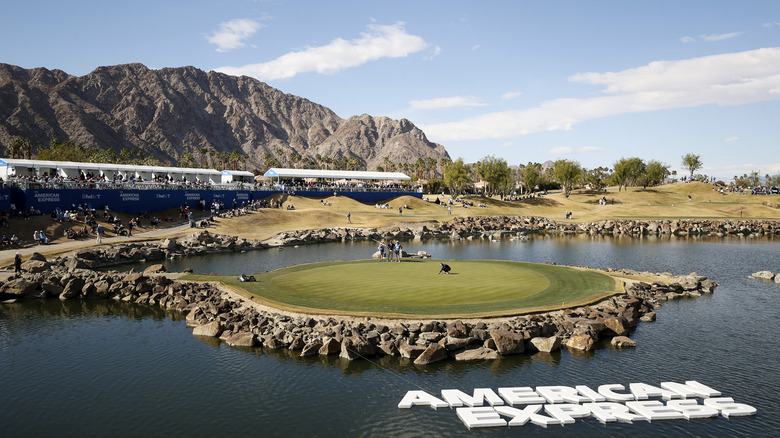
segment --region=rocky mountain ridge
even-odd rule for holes
[[[139,150],[171,166],[189,151],[198,163],[209,160],[215,153],[237,151],[246,157],[247,169],[263,169],[269,157],[276,158],[281,165],[294,166],[288,159],[292,151],[303,157],[326,157],[335,160],[354,156],[370,170],[383,165],[386,156],[393,163],[413,162],[419,158],[449,158],[443,146],[430,142],[422,131],[406,119],[396,120],[364,114],[343,119],[327,108],[303,98],[284,93],[253,78],[231,76],[213,71],[205,72],[193,67],[150,69],[141,64],[128,64],[98,68],[83,77],[72,76],[60,70],[28,69],[0,63],[0,146],[0,152],[7,157],[9,144],[17,137],[28,137],[33,143],[47,145],[51,139],[81,143],[88,148]]]

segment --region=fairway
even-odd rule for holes
[[[473,317],[521,314],[525,312],[547,310],[584,304],[618,292],[620,282],[601,272],[551,265],[503,261],[444,261],[452,267],[451,275],[439,274],[440,265],[438,261],[426,260],[408,260],[398,263],[365,260],[361,261],[319,263],[296,266],[256,275],[258,281],[254,283],[241,283],[237,279],[221,277],[216,278],[230,286],[243,289],[260,301],[283,309],[315,313],[349,314],[394,317],[434,316],[445,317]],[[188,276],[200,280],[202,276]]]

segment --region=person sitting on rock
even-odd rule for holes
[[[441,269],[438,273],[437,275],[442,273],[443,272],[446,274],[450,274],[451,268],[450,266],[444,263],[440,263],[441,267]]]

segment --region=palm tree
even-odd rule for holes
[[[429,173],[430,171],[429,178],[430,179],[435,179],[437,175],[437,160],[433,157],[427,157],[426,160],[426,168],[427,166]]]
[[[216,152],[214,149],[210,149],[208,152],[210,160],[209,158],[209,162],[212,167],[215,159],[216,153]]]
[[[11,158],[23,158],[25,149],[27,149],[27,145],[33,143],[27,138],[22,137],[18,137],[12,141],[10,148]]]
[[[208,148],[204,147],[199,148],[199,150],[201,158],[201,165],[202,169],[207,167],[207,162],[206,158],[208,150]]]

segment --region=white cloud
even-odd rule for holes
[[[586,146],[588,147],[582,147],[578,149],[578,152],[582,153],[601,152],[605,151],[605,149],[600,147],[590,146]]]
[[[518,97],[523,94],[521,93],[523,92],[515,91],[510,91],[502,94],[502,99],[508,100],[511,99]]]
[[[482,46],[478,44],[477,44],[473,46],[472,46],[471,50],[473,51],[477,50]]]
[[[734,32],[730,33],[722,34],[704,35],[700,35],[699,38],[706,42],[714,42],[734,38],[744,33],[742,32]]]
[[[511,138],[537,132],[571,129],[574,124],[589,120],[623,114],[714,104],[728,106],[778,99],[780,87],[780,48],[763,48],[750,51],[724,54],[674,61],[656,61],[644,66],[617,72],[575,74],[569,78],[573,82],[604,85],[604,96],[592,98],[564,98],[545,101],[535,108],[486,114],[460,121],[424,126],[425,133],[436,142],[496,138]]]
[[[733,32],[731,33],[719,34],[705,35],[703,34],[698,36],[698,40],[706,42],[714,42],[721,41],[729,39],[734,38],[743,34],[745,32]],[[697,37],[685,36],[679,40],[684,43],[691,43],[697,41]]]
[[[724,139],[723,141],[727,143],[732,142],[738,141],[739,139],[739,137],[735,136]]]
[[[262,80],[286,79],[307,72],[315,72],[323,74],[332,74],[347,68],[358,66],[368,62],[384,58],[404,57],[408,55],[425,49],[428,45],[420,36],[407,34],[401,22],[390,25],[380,25],[372,24],[368,26],[368,32],[362,33],[360,37],[349,41],[338,37],[326,45],[308,48],[288,53],[272,61],[236,67],[225,66],[215,70],[234,75],[246,75]]]
[[[441,50],[440,46],[436,45],[435,45],[433,49],[431,51],[430,55],[425,57],[424,60],[428,61],[431,60],[441,54]]]
[[[259,23],[249,19],[235,19],[227,22],[220,23],[220,27],[211,35],[206,37],[209,43],[217,45],[217,52],[225,52],[246,46],[243,41],[255,34],[263,26]]]
[[[409,102],[412,110],[423,110],[438,109],[458,107],[481,106],[486,105],[477,98],[472,96],[454,96],[456,97],[439,98],[424,100],[414,100]]]
[[[761,25],[764,27],[770,27],[779,26],[780,24],[780,22],[768,22]]]
[[[553,147],[549,152],[554,155],[565,155],[572,154],[573,150],[572,148],[568,147]]]

